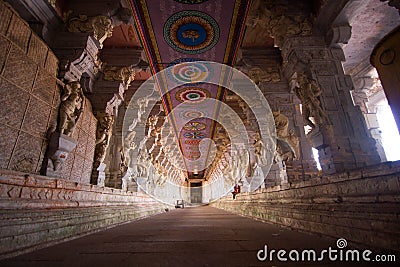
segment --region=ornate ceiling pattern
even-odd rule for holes
[[[217,79],[221,77],[213,77],[212,69],[204,61],[212,61],[232,65],[234,61],[243,35],[245,15],[250,1],[244,0],[229,1],[201,0],[184,1],[172,0],[163,1],[132,0],[132,7],[139,33],[146,51],[152,71],[156,73],[166,68],[170,67],[167,72],[167,79],[174,83],[177,87],[162,93],[164,106],[167,114],[173,112],[172,123],[179,141],[180,148],[188,165],[190,161],[199,159],[201,155],[208,155],[211,146],[198,146],[204,138],[212,138],[215,128],[214,120],[218,110],[218,104],[213,105],[205,104],[203,100],[211,98],[222,101],[225,94],[225,89],[211,83],[209,79]],[[200,164],[199,169],[204,169],[208,157],[203,157],[195,164]],[[192,120],[187,123],[188,119]]]

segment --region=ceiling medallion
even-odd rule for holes
[[[201,138],[200,140],[198,139],[190,139],[188,140],[184,140],[184,143],[188,145],[197,145],[201,142]]]
[[[195,87],[192,87],[188,88],[184,88],[177,91],[175,95],[175,98],[180,102],[196,104],[210,97],[210,93],[208,90],[201,88]]]
[[[200,4],[205,2],[209,0],[175,0],[176,2],[186,4]]]
[[[212,17],[205,13],[197,11],[181,11],[171,16],[164,25],[164,38],[169,45],[178,52],[189,54],[200,54],[214,47],[219,38],[219,28],[217,22]]]
[[[200,131],[205,129],[206,127],[207,126],[203,123],[199,122],[189,122],[185,124],[183,128],[188,131]]]
[[[199,132],[186,132],[185,134],[184,132],[184,137],[190,139],[202,139],[206,137],[205,133]]]
[[[212,74],[212,68],[205,62],[195,62],[201,60],[193,58],[182,58],[172,62],[170,65],[171,68],[168,68],[167,73],[168,77],[175,82],[179,84],[195,85],[207,82],[211,78]]]
[[[188,110],[180,112],[180,118],[187,119],[196,119],[206,117],[208,117],[208,115],[205,111],[191,110]]]

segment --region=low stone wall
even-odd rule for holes
[[[226,197],[212,203],[211,205],[234,213],[294,228],[303,231],[325,235],[337,238],[344,238],[348,241],[364,245],[370,248],[380,248],[392,250],[400,250],[400,162],[390,162],[345,173],[333,175],[261,190],[251,193],[240,193],[234,201],[231,197]]]
[[[163,212],[166,206],[141,193],[125,192],[119,189],[105,188],[58,179],[54,179],[37,175],[27,175],[14,171],[0,170],[0,259],[24,253],[85,234],[101,230],[125,222]]]

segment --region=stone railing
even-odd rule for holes
[[[133,192],[125,192],[119,189],[106,188],[63,180],[5,170],[0,170],[0,259],[20,254],[63,241],[97,231],[132,220],[145,217],[163,212],[167,206],[141,193]]]
[[[400,246],[400,162],[390,162],[344,173],[309,180],[261,190],[251,193],[244,193],[237,195],[235,201],[230,196],[211,203],[212,206],[249,217],[290,227],[302,231],[330,236],[336,238],[344,238],[356,245],[360,245],[365,247],[393,250],[399,250]]]

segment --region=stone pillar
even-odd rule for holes
[[[264,83],[260,85],[261,89],[273,111],[278,111],[289,119],[288,130],[294,131],[294,135],[298,138],[299,144],[299,150],[293,160],[286,161],[284,167],[287,173],[287,178],[288,182],[292,182],[296,180],[304,180],[309,179],[317,175],[317,167],[312,152],[312,148],[309,141],[308,141],[304,131],[304,123],[300,111],[300,101],[290,90],[288,84],[285,82],[279,82],[281,83],[267,84]]]
[[[49,141],[47,155],[47,166],[45,174],[48,176],[62,178],[63,168],[64,163],[67,158],[69,153],[76,147],[77,143],[78,142],[71,137],[57,132],[53,132],[51,136]]]
[[[105,172],[107,164],[104,162],[108,152],[110,140],[112,133],[112,129],[114,118],[112,115],[105,113],[98,113],[96,117],[97,117],[98,121],[96,133],[96,142],[93,165],[91,180],[91,184],[102,186],[106,185],[105,184],[105,180],[106,174]]]
[[[371,63],[377,70],[385,92],[388,102],[390,106],[396,122],[399,131],[400,133],[400,90],[399,86],[400,82],[400,78],[399,74],[400,68],[400,59],[398,55],[400,54],[400,27],[398,27],[390,33],[381,40],[377,45],[373,51],[371,58]]]
[[[352,97],[355,105],[359,106],[367,124],[367,127],[372,137],[375,139],[377,151],[380,157],[382,162],[386,162],[386,156],[382,144],[382,139],[381,132],[379,128],[379,124],[377,116],[377,102],[385,98],[381,87],[377,82],[378,79],[372,77],[367,75],[363,75],[363,77],[353,77],[355,88],[351,92]]]
[[[375,147],[375,142],[370,135],[359,107],[355,107],[352,101],[350,91],[354,88],[350,76],[345,75],[341,63],[345,58],[343,52],[340,48],[328,48],[325,43],[324,38],[311,36],[287,38],[282,48],[283,64],[283,73],[290,82],[293,93],[300,86],[296,76],[303,77],[303,86],[309,89],[316,88],[322,91],[313,97],[319,101],[304,102],[302,98],[303,114],[309,104],[312,110],[310,116],[304,113],[302,117],[313,117],[315,127],[307,136],[312,145],[318,149],[321,166],[325,174],[340,172],[373,164],[379,163],[380,159]],[[311,121],[305,120],[305,124],[313,125]]]

